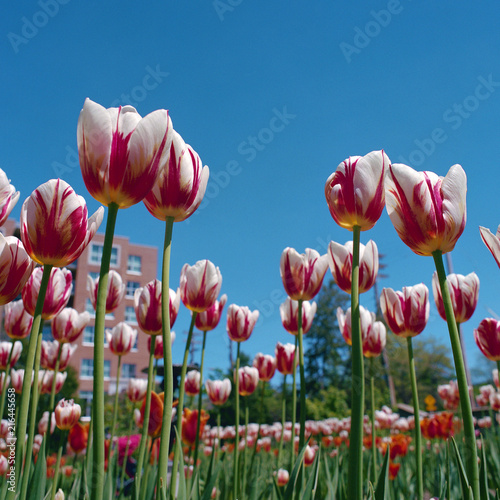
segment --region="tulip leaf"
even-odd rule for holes
[[[279,500],[283,500],[283,496],[282,495],[279,487],[277,483],[276,477],[273,474],[273,483],[275,488],[275,492],[278,499]]]
[[[489,497],[488,472],[488,469],[486,459],[485,447],[483,439],[481,438],[481,455],[480,478],[480,495],[482,499],[488,499]]]
[[[184,457],[182,449],[181,440],[176,427],[174,427],[175,432],[176,436],[176,441],[175,445],[177,449],[176,448],[176,452],[179,458],[179,471],[172,470],[172,475],[178,474],[177,479],[178,477],[177,486],[178,484],[177,498],[182,499],[187,498],[187,489],[185,476],[184,469]],[[171,493],[175,495],[175,492],[171,492]]]
[[[465,470],[456,442],[452,436],[451,438],[451,442],[454,450],[458,468],[460,480],[461,481],[462,491],[464,498],[467,498],[469,489],[469,483],[466,474]]]
[[[318,483],[319,472],[320,458],[320,449],[316,454],[315,460],[313,465],[313,469],[307,481],[304,493],[302,497],[303,500],[309,500],[314,499]]]
[[[334,461],[334,467],[335,469],[334,478],[332,482],[331,477],[330,471],[328,465],[328,460],[323,460],[323,463],[325,471],[327,490],[327,496],[324,500],[335,500],[335,494],[337,489],[338,481],[338,455],[336,455]]]
[[[40,498],[40,494],[44,494],[46,486],[47,473],[46,450],[46,441],[44,437],[41,445],[34,470],[33,476],[31,477],[31,481],[28,488],[27,497],[28,500],[37,500]],[[26,453],[26,460],[31,460],[28,453]]]
[[[213,471],[210,476],[207,476],[207,480],[205,484],[205,488],[203,493],[202,500],[210,500],[212,491],[214,487],[221,468],[221,463],[223,461],[224,457],[224,455],[219,463],[218,463]]]
[[[386,500],[389,496],[389,467],[390,447],[387,447],[386,453],[379,475],[377,479],[377,485],[374,498],[376,500]]]
[[[284,496],[284,500],[290,500],[293,498],[298,475],[303,464],[304,455],[308,445],[309,439],[308,440],[303,447],[298,456],[295,463],[293,470],[286,488]]]

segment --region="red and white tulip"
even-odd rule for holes
[[[53,338],[61,343],[71,343],[76,341],[80,337],[90,320],[90,316],[88,312],[79,313],[74,308],[64,308],[52,321],[51,326]]]
[[[120,274],[113,270],[109,270],[106,297],[106,313],[108,314],[115,311],[122,301],[126,292],[126,286]],[[90,300],[95,311],[96,310],[98,289],[99,283],[99,276],[94,280],[91,276],[87,276],[87,290],[89,293]]]
[[[253,367],[257,368],[259,375],[259,379],[263,381],[270,381],[274,375],[277,365],[276,358],[270,355],[266,355],[262,353],[257,353],[253,361]]]
[[[222,277],[219,269],[210,260],[202,260],[191,266],[185,264],[181,270],[180,287],[181,300],[188,309],[194,312],[202,312],[212,307],[217,299],[222,285]]]
[[[11,302],[5,305],[5,310],[4,327],[7,334],[11,339],[22,339],[27,337],[30,333],[33,321],[33,317],[26,311],[22,300]]]
[[[137,330],[134,329],[125,322],[120,322],[110,331],[106,330],[106,338],[110,349],[113,354],[120,356],[127,354],[131,351],[135,344],[137,337]]]
[[[254,327],[259,317],[259,310],[252,311],[246,306],[238,306],[234,304],[231,304],[228,309],[227,316],[227,332],[230,339],[236,342],[241,342],[245,341],[250,337]]]
[[[228,399],[231,392],[231,381],[227,378],[221,380],[206,380],[205,385],[206,390],[209,397],[212,403],[219,406],[224,404]]]
[[[280,314],[283,326],[287,331],[293,335],[298,335],[298,301],[290,299],[288,296],[283,304],[280,305]],[[302,301],[302,326],[303,334],[307,334],[310,329],[317,310],[317,306],[316,302]]]
[[[5,173],[1,168],[0,171],[0,227],[3,226],[10,214],[13,208],[16,204],[19,198],[20,194],[10,182]]]

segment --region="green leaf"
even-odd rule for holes
[[[282,495],[279,487],[276,480],[276,478],[273,474],[273,482],[275,489],[276,495],[278,499],[279,500],[283,500],[283,496]]]
[[[207,474],[207,480],[205,484],[205,488],[203,493],[202,500],[210,500],[212,491],[215,484],[221,468],[221,464],[224,458],[224,454],[219,462],[209,477]]]
[[[28,500],[37,500],[40,498],[40,494],[44,494],[45,492],[47,475],[46,452],[45,450],[46,442],[44,438],[38,454],[37,460],[32,478],[28,488],[27,497]]]
[[[320,457],[320,450],[318,450],[316,454],[315,459],[311,473],[306,484],[304,495],[302,496],[302,500],[309,500],[314,498],[318,482],[319,471]]]
[[[307,447],[310,439],[308,439],[298,456],[294,467],[287,486],[284,496],[284,500],[291,500],[293,497],[296,484],[298,476],[300,470],[303,465],[303,458]]]
[[[185,476],[184,469],[184,458],[182,449],[181,440],[177,430],[176,425],[174,428],[176,436],[176,442],[177,454],[179,458],[179,471],[172,470],[172,475],[179,473],[178,474],[178,485],[177,498],[182,499],[187,498],[187,489]],[[175,495],[175,491],[171,493]]]
[[[488,471],[486,459],[485,446],[483,439],[481,438],[481,456],[480,479],[480,495],[481,499],[487,500],[489,498],[488,475]]]
[[[389,475],[388,473],[389,467],[390,447],[388,446],[384,460],[379,475],[377,479],[377,485],[374,498],[376,500],[385,500],[389,498]]]
[[[466,474],[465,470],[456,442],[452,436],[451,441],[455,454],[457,462],[458,468],[462,489],[463,498],[467,498],[469,490],[469,483]]]

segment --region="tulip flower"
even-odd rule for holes
[[[480,234],[483,241],[486,246],[490,251],[494,258],[498,266],[500,267],[500,226],[498,226],[497,231],[495,235],[488,229],[484,227],[480,226]]]
[[[498,369],[494,369],[492,372],[492,375],[495,386],[499,389],[500,389],[499,372],[499,370]]]
[[[205,311],[214,305],[221,288],[222,282],[222,277],[218,267],[208,260],[202,260],[197,262],[194,266],[184,265],[181,272],[180,287],[181,300],[188,309],[197,313]]]
[[[19,294],[33,271],[35,264],[28,255],[21,241],[17,238],[13,236],[4,237],[0,232],[0,305],[7,304],[16,298]]]
[[[71,343],[76,341],[80,337],[90,320],[90,316],[88,312],[78,313],[74,308],[64,308],[53,320],[51,324],[52,334],[55,340],[59,341],[61,343]]]
[[[239,394],[242,396],[247,396],[252,394],[256,390],[259,380],[259,372],[257,368],[253,367],[246,366],[239,369],[238,373],[239,381]]]
[[[0,458],[0,476],[4,477],[6,474],[8,470],[10,470],[7,458],[3,455],[1,455]]]
[[[312,249],[306,249],[306,254],[299,254],[294,249],[287,247],[282,254],[280,264],[280,272],[284,287],[287,294],[292,300],[311,300],[320,290],[328,266],[327,255],[320,256],[318,252]]]
[[[438,394],[444,401],[444,405],[446,409],[450,410],[454,410],[458,407],[460,400],[460,395],[458,385],[456,381],[450,381],[450,384],[443,384],[438,386],[437,390]]]
[[[21,232],[21,238],[26,249],[31,258],[40,264],[61,267],[67,266],[78,258],[91,240],[102,222],[104,210],[101,206],[89,219],[85,201],[82,197],[77,195],[68,183],[60,179],[52,179],[39,187],[27,198],[22,207],[20,220]]]
[[[60,314],[67,304],[70,298],[72,289],[72,274],[67,268],[52,268],[49,279],[42,312],[42,319],[49,320]],[[43,267],[38,267],[33,272],[27,282],[22,291],[22,298],[26,311],[33,316],[35,316],[35,309],[41,285],[43,272]]]
[[[0,171],[0,227],[4,225],[11,212],[13,208],[16,204],[19,198],[20,194],[10,182],[5,173],[1,168]]]
[[[72,400],[61,399],[57,405],[54,411],[56,423],[57,427],[62,430],[68,430],[72,428],[79,420],[81,415],[81,407]]]
[[[22,300],[11,302],[5,305],[5,312],[4,325],[5,331],[10,338],[16,340],[20,340],[27,337],[30,332],[33,320],[32,316],[26,312]]]
[[[270,355],[265,355],[261,353],[257,353],[253,361],[253,367],[257,368],[259,375],[259,379],[263,381],[270,381],[274,375],[277,365],[276,358]]]
[[[200,420],[200,424],[198,424],[198,410],[191,410],[187,407],[183,409],[182,421],[183,419],[182,432],[183,432],[181,437],[183,442],[187,445],[191,447],[195,444],[197,440],[203,433],[206,424],[210,416],[203,410],[201,410]]]
[[[492,410],[495,411],[500,411],[500,392],[494,392],[490,394],[489,401]]]
[[[152,339],[155,339],[155,344],[154,351],[153,355],[155,359],[162,359],[164,355],[163,344],[163,340],[162,335],[157,335],[155,336],[149,336],[147,344],[148,346],[148,351],[151,352]],[[173,330],[171,333],[171,344],[173,345],[176,335]]]
[[[451,299],[456,322],[463,323],[469,320],[473,314],[477,305],[479,289],[479,277],[473,272],[466,276],[451,273],[447,277],[447,284],[450,291]],[[446,321],[446,315],[438,279],[437,272],[433,273],[432,285],[436,306],[441,317]]]
[[[394,164],[389,167],[389,172],[386,179],[386,204],[388,213],[395,228],[403,242],[418,255],[431,256],[437,249],[443,253],[451,252],[464,229],[466,221],[466,177],[465,173],[460,165],[453,165],[445,177],[440,177],[432,172],[417,172],[404,164]]]
[[[158,395],[153,390],[151,393],[151,403],[148,427],[147,430],[149,437],[156,437],[160,434],[162,426],[162,421],[164,401],[164,392]],[[146,406],[146,399],[144,399],[140,410],[141,418],[139,423],[140,427],[144,425],[145,412]]]
[[[395,291],[389,288],[384,288],[381,293],[380,302],[381,311],[388,326],[393,333],[404,338],[413,337],[421,333],[424,329],[428,321],[430,308],[428,296],[428,288],[423,283],[410,287],[403,287],[402,291]]]
[[[340,307],[337,310],[337,319],[342,336],[348,345],[352,345],[352,332],[351,320],[352,322],[351,308],[349,308],[345,314]],[[367,335],[367,332],[375,321],[375,315],[371,312],[362,306],[359,306],[360,314],[360,320],[363,343]]]
[[[83,424],[77,421],[74,426],[70,430],[68,436],[68,443],[71,450],[77,455],[84,451],[87,447],[88,441],[89,428],[89,424]]]
[[[351,277],[352,271],[353,249],[353,241],[348,241],[343,246],[333,241],[329,245],[327,254],[328,258],[328,263],[336,284],[344,291],[350,294],[352,286]],[[378,249],[376,244],[371,239],[367,245],[360,244],[359,255],[359,293],[365,292],[371,289],[375,283],[377,277],[379,266]]]
[[[40,366],[45,369],[56,370],[56,365],[59,357],[58,371],[62,371],[66,369],[70,360],[77,348],[77,344],[69,344],[67,343],[61,344],[57,341],[42,341],[42,349]],[[59,350],[61,351],[59,356]]]
[[[40,394],[51,394],[54,377],[54,371],[50,370],[45,370],[47,371],[40,370],[39,374]],[[67,377],[67,372],[59,372],[56,374],[55,391],[56,395],[61,390]]]
[[[10,378],[11,380],[11,387],[13,387],[17,395],[22,393],[24,377],[24,369],[20,369],[18,370],[12,369]]]
[[[198,155],[182,138],[177,132],[173,130],[173,137],[166,160],[162,162],[158,178],[153,187],[145,197],[144,204],[151,214],[158,219],[164,221],[171,217],[176,222],[183,221],[192,215],[200,205],[206,190],[210,169],[206,166],[202,168],[202,163]]]
[[[227,296],[225,293],[220,300],[216,300],[214,304],[210,308],[205,311],[199,312],[196,317],[195,322],[195,327],[200,330],[205,332],[210,331],[216,328],[220,320],[222,313],[224,307],[227,301]]]
[[[53,412],[51,413],[47,411],[45,411],[42,417],[39,422],[37,427],[38,431],[39,434],[43,435],[48,431],[49,425],[49,417],[51,418],[50,433],[52,435],[54,431],[56,426],[55,414]]]
[[[126,292],[126,285],[123,281],[119,273],[113,270],[110,270],[108,276],[106,299],[106,314],[112,313],[121,304]],[[99,284],[99,276],[94,280],[91,276],[87,276],[87,289],[89,293],[90,300],[95,311],[97,304],[97,296]]]
[[[474,338],[480,350],[489,360],[496,361],[500,361],[500,321],[492,318],[486,318],[481,321],[477,329],[474,330]]]
[[[283,469],[279,469],[276,474],[277,482],[278,486],[282,486],[280,487],[286,486],[289,480],[289,473],[287,470]]]
[[[205,387],[210,400],[214,404],[219,406],[224,404],[228,399],[231,392],[231,381],[227,378],[221,380],[207,380],[205,383]]]
[[[20,341],[10,342],[4,341],[0,343],[0,370],[6,370],[12,368],[16,363],[20,357],[23,349],[22,343]]]
[[[106,331],[106,336],[109,347],[112,353],[118,356],[121,356],[129,353],[134,345],[137,337],[137,331],[124,322],[120,322],[110,331]]]
[[[298,302],[287,297],[284,303],[280,304],[280,314],[283,326],[290,334],[297,336],[298,334]],[[306,334],[310,329],[317,310],[317,304],[314,302],[303,301],[302,304],[302,326],[303,334]]]
[[[191,370],[186,374],[185,383],[185,393],[190,396],[194,396],[199,394],[200,390],[201,379],[200,372],[196,370]]]
[[[381,216],[385,201],[384,182],[385,171],[390,166],[390,161],[384,151],[374,151],[363,157],[356,156],[350,157],[339,164],[336,170],[328,179],[325,186],[325,197],[332,216],[336,223],[342,227],[351,230],[355,226],[360,227],[361,231],[371,229]]]
[[[385,326],[382,322],[378,321],[374,321],[370,326],[363,340],[363,353],[365,357],[370,358],[379,356],[382,352],[385,347],[386,341],[386,330]]]
[[[277,366],[278,371],[284,375],[291,374],[295,371],[297,364],[295,358],[295,347],[292,343],[282,344],[278,342],[275,349],[275,353]]]
[[[147,379],[130,378],[128,383],[127,390],[127,395],[130,401],[134,403],[142,401],[146,395],[147,387]]]
[[[87,98],[79,116],[77,136],[79,155],[83,179],[90,194],[103,205],[117,204],[119,208],[127,208],[143,200],[152,188],[158,176],[159,170],[169,151],[173,132],[172,123],[167,110],[157,110],[142,118],[132,106],[106,109]]]
[[[227,332],[231,340],[239,343],[245,341],[249,338],[258,319],[259,315],[259,310],[252,311],[246,306],[239,306],[232,304],[228,307],[227,318]]]

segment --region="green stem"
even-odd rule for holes
[[[177,409],[177,432],[180,440],[182,436],[182,419],[184,403],[185,387],[185,378],[187,369],[188,359],[192,337],[197,313],[193,311],[184,353],[183,364],[181,369],[181,373],[179,389],[179,397]],[[172,471],[172,481],[171,492],[175,493],[176,489],[177,471],[179,464],[179,457],[177,453],[177,447],[175,447]],[[183,464],[180,464],[180,469],[179,474],[184,474]],[[164,350],[165,348],[165,342],[164,344]]]
[[[373,485],[375,486],[377,475],[377,457],[376,440],[375,417],[375,402],[374,379],[374,359],[373,356],[370,360],[370,390],[371,422],[372,441],[371,450],[372,469],[371,480]]]
[[[51,393],[50,397],[49,408],[50,413],[49,416],[49,431],[50,433],[51,418],[55,408],[55,400],[57,375],[59,370],[61,356],[62,354],[62,345],[60,342],[58,345],[58,353],[54,373],[51,389]]]
[[[18,415],[18,421],[16,437],[16,459],[15,463],[16,479],[21,477],[27,423],[34,363],[36,353],[40,327],[42,319],[41,315],[45,298],[47,288],[52,268],[52,266],[48,265],[44,267],[38,298],[35,309],[35,314],[31,330],[25,369],[21,399]],[[7,500],[13,500],[16,495],[16,487],[8,490],[7,495]]]
[[[145,495],[145,490],[141,492],[141,481],[143,474],[143,466],[148,437],[148,430],[150,417],[151,401],[151,394],[153,383],[153,364],[156,339],[154,335],[151,340],[151,345],[148,368],[148,380],[143,425],[138,458],[135,480],[135,489],[142,494]],[[145,483],[147,487],[147,483]]]
[[[61,438],[61,445],[59,446],[56,463],[55,468],[54,476],[52,485],[51,496],[51,500],[54,500],[57,491],[57,487],[60,469],[61,459],[62,455],[63,445],[62,443],[67,441]]]
[[[93,430],[93,442],[92,447],[93,451],[92,478],[89,478],[91,486],[90,500],[102,500],[103,495],[105,472],[105,443],[104,404],[104,356],[106,301],[107,296],[108,280],[114,232],[118,210],[118,205],[112,202],[108,207],[107,221],[104,240],[96,304],[93,369],[93,416],[92,420]]]
[[[295,456],[295,431],[296,417],[297,395],[296,372],[296,364],[298,349],[298,335],[295,338],[295,345],[293,366],[292,399],[292,409],[291,442],[290,470],[291,472],[294,468]]]
[[[129,426],[127,435],[128,437],[124,455],[123,460],[120,478],[120,487],[122,488],[124,487],[124,483],[127,461],[128,463],[128,453],[130,445],[130,437],[131,435],[134,422],[134,419],[130,417],[129,422]]]
[[[302,308],[303,300],[298,300],[298,337],[299,359],[300,383],[300,421],[299,444],[299,452],[302,450],[305,444],[305,432],[306,410],[306,398],[305,377],[304,358],[303,339],[302,316]],[[305,467],[302,465],[297,485],[298,492],[300,491],[304,481]]]
[[[238,460],[239,432],[239,414],[240,410],[239,399],[239,379],[240,357],[240,342],[237,342],[237,352],[235,374],[234,378],[235,380],[235,406],[236,404],[235,413],[235,444],[234,448],[233,481],[233,500],[238,498],[239,483]]]
[[[200,388],[198,396],[198,405],[197,426],[195,443],[194,456],[194,464],[193,477],[195,477],[197,469],[197,465],[199,442],[199,438],[201,421],[202,403],[203,374],[204,360],[205,349],[206,343],[206,336],[207,332],[203,331],[203,335],[200,370]]]
[[[245,400],[245,424],[244,437],[243,460],[243,465],[242,472],[243,470],[242,478],[241,499],[244,499],[245,495],[246,486],[247,466],[246,467],[247,461],[247,442],[248,436],[249,414],[248,402],[249,401]]]
[[[162,265],[162,327],[164,374],[164,403],[160,443],[161,443],[159,455],[156,498],[159,499],[166,495],[169,446],[172,421],[173,389],[173,370],[171,338],[169,286],[171,247],[174,218],[169,216],[166,220],[164,242]],[[173,478],[172,483],[176,481],[176,476],[173,472]],[[180,421],[182,416],[180,413],[179,419]]]
[[[121,373],[121,364],[122,356],[120,355],[118,356],[117,377],[116,376],[115,394],[113,412],[112,426],[111,427],[110,444],[108,450],[108,463],[110,463],[111,453],[113,445],[113,439],[115,435],[118,408],[119,388],[119,384]]]
[[[424,495],[423,476],[422,454],[421,433],[419,411],[418,393],[414,357],[412,342],[412,338],[408,336],[407,343],[408,353],[412,394],[414,410],[415,432],[415,442],[416,464],[417,486],[417,490],[418,500],[423,500]]]
[[[436,250],[433,255],[438,277],[445,310],[457,377],[457,381],[459,390],[465,440],[465,462],[469,483],[472,488],[474,499],[479,500],[480,494],[478,460],[473,417],[464,361],[457,326],[455,319],[450,295],[447,283],[442,254],[441,250]]]
[[[352,500],[362,500],[363,496],[363,440],[364,394],[365,396],[363,355],[362,346],[362,335],[360,325],[359,296],[359,264],[360,226],[353,226],[353,257],[352,264],[351,309],[352,366],[352,402],[350,443],[349,450],[348,485],[348,498]]]
[[[281,432],[281,437],[278,449],[277,464],[277,469],[281,468],[280,467],[280,460],[282,452],[283,446],[286,416],[286,374],[284,374],[282,393],[282,417],[281,421],[282,425]]]

